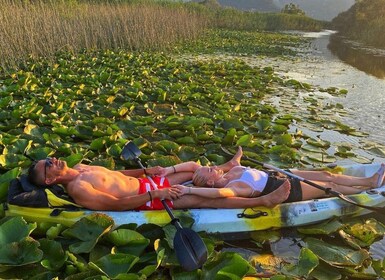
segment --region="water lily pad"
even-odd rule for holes
[[[331,266],[326,263],[320,262],[318,266],[311,272],[310,277],[313,277],[318,280],[339,280],[343,277],[342,276],[339,270]]]
[[[311,153],[307,152],[309,153],[304,153],[305,156],[308,160],[319,163],[332,163],[336,161],[336,159],[334,156],[326,154],[327,153]]]
[[[162,140],[155,143],[154,148],[154,149],[158,149],[166,153],[167,154],[172,154],[176,152],[180,148],[179,144],[176,143],[172,141],[168,140]]]
[[[7,197],[8,192],[8,188],[11,181],[19,176],[21,172],[21,168],[19,167],[12,169],[0,175],[0,201],[5,201]]]
[[[310,250],[306,248],[302,248],[300,252],[298,263],[295,265],[286,266],[285,268],[288,270],[291,275],[294,275],[298,277],[303,277],[307,278],[312,271],[318,266],[319,262],[319,260],[317,256]]]
[[[236,145],[237,146],[248,146],[253,138],[253,136],[249,134],[245,135],[244,135],[237,140]]]
[[[150,240],[146,238],[142,235],[134,230],[124,229],[121,228],[113,231],[107,235],[107,239],[116,246],[113,253],[122,253],[129,254],[137,256],[141,255],[149,244]]]
[[[385,226],[380,222],[374,219],[369,219],[363,223],[357,223],[350,225],[343,230],[347,232],[347,233],[356,238],[360,241],[365,245],[368,246],[370,245],[384,236],[385,232]]]
[[[121,274],[126,274],[139,260],[139,258],[131,255],[117,253],[119,254],[110,254],[105,256],[94,262],[89,263],[90,267],[104,274],[110,278],[114,278],[119,276]]]
[[[266,119],[261,119],[257,121],[256,120],[255,124],[257,128],[258,128],[260,132],[264,132],[268,130],[271,126],[271,124],[270,120]]]
[[[324,149],[326,149],[330,147],[331,143],[329,141],[318,139],[317,139],[310,138],[306,140],[307,143],[316,147],[326,148]]]
[[[300,227],[297,229],[300,233],[307,234],[321,234],[328,235],[339,230],[340,229],[344,226],[341,222],[336,219],[332,219],[324,222],[309,226],[304,227]]]
[[[38,262],[42,259],[43,253],[39,248],[40,243],[30,237],[26,237],[26,238],[18,242],[8,243],[0,247],[0,262],[1,266],[20,266],[34,263]]]
[[[177,154],[181,161],[185,162],[187,161],[191,161],[199,157],[200,154],[204,152],[204,151],[205,150],[194,147],[186,146],[182,146],[178,152]]]
[[[365,250],[353,250],[346,247],[329,244],[323,241],[313,238],[306,238],[305,241],[307,247],[321,259],[330,265],[337,267],[348,267],[357,268],[362,266],[365,260],[366,260],[370,257],[368,252]]]
[[[244,277],[248,273],[254,270],[250,264],[244,259],[236,253],[228,252],[224,252],[217,255],[215,260],[205,265],[202,272],[202,277],[205,279],[215,279],[218,277],[224,277],[232,279],[240,278]]]
[[[181,163],[181,161],[178,157],[174,156],[157,156],[155,157],[150,158],[152,159],[147,160],[147,166],[163,166],[163,167],[175,165],[179,163]]]
[[[280,273],[281,271],[282,265],[284,262],[284,260],[278,256],[276,256],[269,254],[262,254],[260,255],[256,255],[251,258],[250,257],[250,262],[254,267],[258,267],[259,271],[260,271],[268,276],[271,275],[275,275]]]
[[[38,249],[39,243],[29,236],[36,227],[36,223],[28,225],[22,217],[13,217],[11,218],[5,218],[1,220],[0,229],[0,264],[6,266],[16,266],[34,263],[40,261],[43,255],[42,251]]]
[[[64,264],[67,259],[67,256],[62,247],[60,243],[56,241],[47,239],[40,239],[39,241],[40,245],[40,249],[44,252],[43,260],[41,262],[42,266],[49,270],[51,270],[55,271],[61,268]]]
[[[106,215],[95,213],[83,218],[77,222],[72,226],[62,232],[62,236],[69,238],[73,238],[77,241],[70,245],[70,251],[74,253],[89,253],[96,244],[101,236],[105,235],[112,227],[114,223],[112,219]]]

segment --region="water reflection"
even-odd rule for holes
[[[329,50],[341,60],[346,63],[360,70],[365,72],[378,78],[385,79],[385,51],[373,48],[367,48],[347,40],[337,34],[335,34],[330,36],[330,41],[328,47]]]

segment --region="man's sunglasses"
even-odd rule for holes
[[[45,160],[44,171],[44,177],[45,179],[44,183],[46,181],[47,175],[47,168],[52,166],[53,164],[52,158],[51,157],[47,157]]]

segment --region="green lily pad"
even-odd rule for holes
[[[286,268],[292,276],[293,275],[294,275],[300,278],[303,277],[307,278],[312,271],[318,266],[319,262],[319,260],[317,256],[310,250],[306,248],[302,248],[300,252],[298,263],[295,265],[286,266]]]
[[[187,161],[191,161],[199,157],[200,154],[203,153],[203,149],[201,149],[194,147],[186,146],[182,146],[178,152],[177,154],[181,161],[185,162]]]
[[[323,140],[319,139],[314,139],[310,138],[306,140],[307,143],[316,147],[326,148],[324,149],[326,149],[330,147],[331,143],[328,141]]]
[[[1,232],[0,237],[0,248],[4,245],[21,241],[28,237],[31,233],[36,227],[36,223],[31,224],[27,224],[25,220],[21,217],[13,217],[9,219],[5,218],[1,220],[0,231]]]
[[[39,248],[38,250],[39,243],[29,236],[36,227],[36,223],[28,225],[22,217],[13,217],[11,218],[5,218],[1,220],[0,231],[0,264],[3,266],[16,266],[29,264],[37,262],[41,260],[43,253]]]
[[[380,222],[374,219],[369,219],[363,223],[356,223],[348,226],[343,230],[345,231],[349,234],[357,239],[367,246],[369,246],[384,236],[385,232],[385,226]]]
[[[160,141],[159,141],[154,145],[154,149],[160,150],[166,153],[167,154],[171,154],[177,152],[180,147],[178,144],[172,141],[168,140],[162,140]]]
[[[119,277],[119,275],[127,274],[130,270],[140,259],[137,257],[126,254],[122,254],[118,253],[119,254],[110,254],[105,256],[94,262],[89,263],[90,267],[104,274],[110,278],[114,279],[115,277]]]
[[[132,255],[139,256],[143,253],[146,248],[150,243],[150,240],[146,238],[138,232],[132,230],[124,229],[119,229],[113,231],[107,235],[107,239],[117,247],[114,250],[115,253],[123,253]]]
[[[245,135],[244,135],[237,140],[236,145],[237,146],[248,146],[253,138],[253,136],[249,134]]]
[[[21,266],[38,262],[42,259],[43,253],[39,248],[40,243],[30,237],[26,237],[26,238],[18,242],[8,243],[0,247],[0,262],[1,266]]]
[[[70,251],[74,253],[89,253],[93,248],[101,237],[107,233],[111,229],[114,224],[112,218],[106,215],[102,214],[95,213],[83,218],[77,222],[72,226],[62,232],[63,237],[72,238],[76,240],[74,243],[70,245]]]
[[[19,176],[21,172],[21,168],[19,167],[18,167],[5,172],[5,173],[0,175],[0,201],[5,201],[7,197],[9,185],[11,181]]]
[[[320,262],[318,266],[310,273],[310,277],[313,277],[318,280],[339,280],[343,277],[342,276],[339,270],[331,266],[326,263]]]
[[[247,261],[237,254],[232,252],[223,252],[219,253],[213,261],[205,265],[202,272],[202,277],[205,279],[219,279],[216,277],[224,277],[232,279],[239,279],[243,277],[248,273],[252,272],[254,269]]]
[[[336,219],[332,219],[324,222],[313,225],[303,227],[299,227],[298,230],[300,233],[307,234],[319,234],[330,235],[330,234],[335,232],[342,228],[344,226],[341,222]]]
[[[64,264],[67,259],[67,256],[62,247],[60,243],[56,241],[47,239],[40,239],[39,241],[40,245],[40,249],[44,252],[43,260],[41,262],[42,266],[49,270],[51,270],[55,271],[60,269]]]
[[[306,238],[305,240],[307,248],[311,250],[314,253],[321,259],[330,265],[334,267],[349,267],[356,268],[361,267],[366,260],[370,257],[369,253],[365,250],[353,250],[346,247],[329,244],[323,241],[313,238]]]

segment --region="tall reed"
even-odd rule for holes
[[[177,41],[194,39],[200,34],[207,24],[207,17],[203,16],[183,5],[165,5],[153,3],[149,1],[142,5],[138,2],[107,2],[47,1],[40,0],[34,1],[0,0],[0,66],[4,69],[18,66],[29,59],[36,59],[40,57],[50,58],[54,57],[55,53],[62,50],[71,51],[76,51],[84,49],[115,49],[122,48],[134,50],[162,49],[171,47]]]

